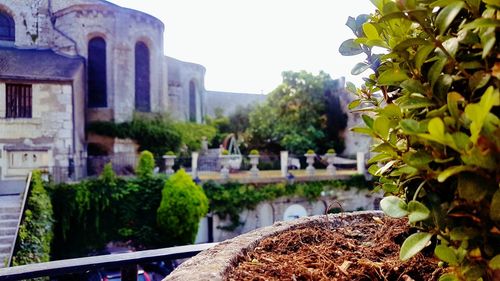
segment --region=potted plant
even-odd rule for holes
[[[251,174],[252,177],[257,178],[258,176],[259,170],[257,167],[259,160],[260,155],[258,150],[254,149],[252,149],[249,154],[250,162],[250,163],[252,166],[250,170]]]
[[[168,151],[162,156],[164,160],[166,170],[165,171],[165,172],[167,175],[171,175],[175,172],[174,171],[172,167],[174,166],[176,157],[175,153],[172,151]]]
[[[379,179],[379,188],[384,190],[387,195],[380,204],[387,216],[407,218],[416,231],[403,242],[400,254],[401,259],[407,260],[431,244],[435,254],[449,270],[440,280],[500,280],[500,164],[500,124],[499,113],[500,97],[499,90],[500,80],[499,45],[495,38],[500,26],[498,1],[392,1],[374,0],[378,12],[370,16],[363,15],[346,21],[357,38],[345,41],[339,50],[345,55],[366,54],[367,60],[357,64],[351,73],[358,74],[370,68],[373,72],[359,90],[351,84],[347,85],[348,90],[358,96],[348,107],[365,113],[362,117],[366,126],[354,129],[354,131],[371,135],[377,142],[371,150],[377,153],[369,162],[374,164],[368,170]]]
[[[230,158],[229,151],[225,149],[221,149],[220,155],[219,156],[219,160],[220,158],[222,168],[221,169],[221,178],[224,179],[228,179],[229,177],[229,164]]]
[[[303,155],[306,156],[306,162],[308,165],[306,168],[306,174],[309,176],[314,176],[315,174],[315,169],[313,165],[314,163],[314,157],[316,156],[315,152],[311,149],[310,149]]]
[[[334,165],[333,165],[335,157],[336,154],[334,149],[332,148],[330,149],[328,149],[326,154],[324,156],[328,164],[327,168],[326,168],[328,176],[329,175],[334,176],[336,173],[336,169]]]

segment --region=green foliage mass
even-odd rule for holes
[[[53,224],[54,222],[52,206],[49,196],[46,191],[39,171],[34,170],[29,195],[25,208],[24,217],[20,226],[14,255],[11,263],[15,266],[35,263],[48,262],[50,257],[50,247],[53,236]]]
[[[190,151],[196,151],[200,150],[202,137],[206,137],[208,142],[212,141],[216,135],[216,128],[212,126],[203,124],[191,123],[178,122],[173,124],[173,127],[178,131],[181,136],[182,144],[186,145]]]
[[[368,170],[379,178],[380,186],[388,195],[380,205],[389,216],[408,217],[410,223],[421,231],[410,236],[401,247],[401,259],[408,259],[421,250],[436,236],[438,242],[434,252],[449,268],[450,272],[443,276],[441,280],[498,280],[500,265],[500,152],[500,92],[499,44],[496,39],[500,25],[499,2],[490,0],[442,1],[402,1],[372,0],[377,9],[373,15],[347,19],[347,24],[358,38],[345,41],[339,49],[344,55],[367,54],[367,60],[354,66],[353,73],[360,73],[367,69],[374,70],[360,90],[349,84],[348,88],[359,97],[349,107],[363,107],[365,126],[354,131],[371,135],[377,142],[372,149],[379,154],[369,161],[375,164]]]
[[[194,243],[198,229],[199,221],[208,213],[208,200],[202,188],[194,183],[189,175],[182,169],[167,179],[162,192],[162,200],[157,212],[157,222],[163,236],[168,237],[168,246],[170,246]]]
[[[283,72],[283,82],[274,91],[269,94],[265,103],[256,107],[249,115],[250,125],[249,130],[252,146],[267,147],[278,146],[278,150],[285,149],[298,154],[304,154],[309,147],[319,151],[333,146],[339,151],[343,151],[343,143],[339,136],[339,130],[329,130],[325,93],[334,82],[327,73],[321,72],[317,76],[304,71],[296,72]],[[345,126],[345,118],[339,118],[336,122]]]
[[[152,153],[146,150],[141,152],[136,170],[136,175],[140,178],[152,177],[153,175],[153,171],[155,166],[155,162],[154,157]]]
[[[249,184],[243,184],[235,182],[231,182],[224,184],[219,184],[213,181],[209,181],[202,185],[210,202],[210,210],[223,219],[229,218],[231,224],[221,227],[226,230],[232,231],[242,224],[239,216],[241,212],[247,209],[254,209],[259,203],[272,200],[284,196],[296,196],[305,198],[310,201],[317,199],[323,191],[331,191],[351,188],[366,189],[371,188],[371,184],[364,179],[364,176],[354,176],[347,180],[339,180],[288,184],[284,183],[268,184],[260,186]]]
[[[110,241],[131,241],[131,245],[140,249],[149,248],[157,248],[162,246],[164,237],[160,237],[156,225],[156,212],[161,200],[161,190],[165,181],[164,176],[147,176],[135,178],[123,178],[115,176],[109,164],[99,178],[86,180],[75,184],[66,184],[50,185],[49,189],[54,208],[54,215],[56,222],[54,230],[55,236],[52,246],[54,259],[72,258],[84,256],[93,251],[101,249]]]

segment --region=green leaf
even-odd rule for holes
[[[418,172],[418,171],[416,168],[408,166],[404,166],[402,167],[397,169],[392,172],[391,172],[390,176],[399,176],[404,174],[409,175],[411,175]]]
[[[438,179],[439,182],[443,182],[446,181],[447,178],[461,172],[466,171],[473,171],[476,169],[474,168],[469,166],[465,166],[461,165],[462,166],[453,166],[446,169],[439,174],[437,179]]]
[[[428,75],[428,79],[430,80],[432,87],[441,74],[443,69],[447,62],[447,58],[445,57],[440,57],[432,66],[429,70]]]
[[[387,138],[389,134],[390,126],[390,121],[387,117],[383,116],[378,116],[374,121],[373,126],[373,130],[378,134],[384,139],[388,139]]]
[[[395,51],[403,51],[410,47],[416,46],[429,45],[433,45],[432,43],[424,39],[420,38],[412,38],[404,40],[396,45],[393,49]]]
[[[373,40],[380,39],[380,37],[377,30],[374,25],[373,25],[369,23],[364,23],[363,26],[363,31],[365,35],[368,39]]]
[[[488,265],[491,269],[495,270],[499,270],[500,268],[500,254],[495,256],[488,262]]]
[[[465,100],[462,95],[457,92],[449,92],[447,96],[447,101],[448,109],[451,115],[456,119],[457,119],[461,116],[459,116],[458,102],[464,102]]]
[[[355,43],[354,39],[349,39],[345,41],[344,41],[339,48],[339,52],[344,56],[352,56],[357,55],[363,53],[363,49],[361,47],[358,43]]]
[[[355,108],[359,106],[361,104],[361,100],[357,99],[358,100],[355,100],[350,103],[349,103],[348,107],[350,110]]]
[[[428,153],[424,151],[420,150],[416,152],[409,152],[404,154],[403,157],[404,162],[410,166],[414,167],[418,169],[424,169],[428,168],[428,164],[434,160],[434,158]]]
[[[468,135],[462,132],[456,132],[451,135],[456,146],[459,150],[466,150],[469,148],[469,144],[471,143]]]
[[[370,65],[366,63],[362,62],[358,63],[357,63],[351,71],[352,76],[353,75],[357,75],[362,73],[371,67],[370,66]]]
[[[408,207],[406,203],[401,198],[394,196],[388,196],[383,198],[380,202],[380,206],[386,215],[391,216],[389,217],[399,218],[403,217],[409,214],[408,210],[407,212]]]
[[[356,21],[353,17],[349,16],[345,25],[349,27],[353,32],[356,36],[357,29],[357,26]]]
[[[484,87],[487,84],[491,77],[491,74],[484,71],[476,71],[469,80],[469,89],[473,91],[480,88]]]
[[[409,221],[411,223],[424,220],[428,218],[430,214],[430,210],[423,204],[417,201],[413,200],[408,203]]]
[[[445,131],[444,123],[443,122],[439,117],[436,117],[432,119],[431,120],[428,124],[428,130],[431,136],[442,139],[444,139]]]
[[[451,37],[442,43],[443,46],[448,53],[454,58],[457,51],[458,50],[459,42],[458,38],[454,37]],[[445,55],[442,51],[441,49],[437,49],[439,54],[440,53],[444,55],[443,56]]]
[[[457,2],[460,0],[438,0],[434,2],[429,5],[430,8],[440,7],[444,7],[449,4],[453,2]]]
[[[473,238],[477,236],[478,234],[477,230],[473,228],[461,227],[454,227],[450,232],[450,239],[453,241],[457,241],[468,240]]]
[[[416,93],[423,94],[426,92],[424,87],[420,81],[413,79],[408,79],[401,83],[401,87],[410,94]]]
[[[409,78],[407,74],[403,71],[400,69],[397,69],[391,68],[381,73],[378,80],[378,84],[381,85],[397,85],[401,82],[408,79]]]
[[[478,18],[473,21],[467,24],[463,25],[462,29],[466,30],[478,28],[500,27],[500,21],[495,19],[487,18]]]
[[[453,273],[448,273],[441,275],[438,281],[460,281],[460,279]]]
[[[369,159],[367,163],[370,164],[376,163],[379,162],[386,160],[392,159],[392,156],[384,153],[381,153],[376,155],[370,159]]]
[[[425,248],[432,237],[432,234],[424,232],[418,232],[420,233],[415,233],[409,236],[403,243],[401,247],[400,254],[400,259],[404,261],[409,259],[418,253],[424,248]]]
[[[457,1],[458,2],[452,2],[447,5],[441,10],[436,18],[436,24],[439,30],[441,36],[442,35],[443,35],[449,26],[453,21],[460,11],[464,6],[464,3],[460,1],[461,2]]]
[[[421,68],[424,63],[429,55],[429,54],[433,52],[435,48],[433,45],[425,45],[421,47],[420,47],[415,55],[415,66],[416,68],[420,73],[421,69]]]
[[[456,255],[455,250],[447,246],[443,245],[437,245],[434,251],[435,254],[438,258],[452,266],[454,266],[458,264],[458,259]]]
[[[364,122],[367,126],[369,128],[373,128],[374,120],[374,119],[367,115],[362,115],[362,118]]]
[[[491,202],[490,211],[490,218],[495,221],[497,222],[500,221],[500,190],[497,190],[494,194]]]
[[[410,96],[408,97],[400,100],[399,106],[403,109],[415,109],[428,107],[434,105],[434,102],[424,97],[414,96]]]
[[[470,139],[474,144],[476,143],[482,128],[485,120],[492,107],[500,105],[500,95],[499,91],[491,86],[485,92],[481,98],[480,102],[475,104],[471,104],[467,105],[465,109],[465,113],[467,118],[472,121],[470,125],[470,129],[471,135]]]
[[[482,181],[482,178],[474,175],[465,173],[460,173],[458,180],[458,193],[460,197],[469,201],[475,201],[477,202],[482,200],[488,191],[483,185],[477,184]]]
[[[398,191],[399,189],[397,185],[388,183],[386,183],[382,185],[382,189],[387,193],[394,193]]]
[[[420,124],[418,121],[411,119],[402,119],[399,124],[404,133],[409,134],[414,134],[425,133],[426,129],[425,127],[420,126]]]
[[[365,127],[354,127],[350,129],[351,131],[356,133],[372,135],[373,134],[373,130],[369,128]]]
[[[377,111],[380,114],[378,115],[384,116],[391,120],[395,120],[397,121],[402,117],[402,113],[400,107],[395,104],[390,104]]]
[[[346,88],[348,91],[349,92],[353,94],[357,94],[357,90],[355,85],[351,82],[347,82],[346,84]]]

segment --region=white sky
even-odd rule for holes
[[[344,57],[337,52],[341,42],[354,36],[345,24],[348,16],[356,16],[362,13],[371,13],[375,9],[369,0],[210,0],[109,0],[116,4],[148,13],[162,20],[165,25],[165,54],[175,58],[200,64],[206,67],[205,88],[209,90],[255,93],[268,93],[281,83],[281,71],[290,70],[296,71],[303,70],[315,73],[323,70],[331,75],[333,79],[343,76],[349,81],[359,84],[362,76],[351,76],[350,71],[355,64],[363,60],[364,56]]]

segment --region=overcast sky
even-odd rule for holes
[[[322,69],[334,78],[344,76],[349,81],[359,84],[362,78],[350,76],[350,70],[356,63],[363,60],[363,56],[343,57],[338,52],[339,45],[345,40],[354,36],[345,24],[348,16],[356,16],[363,13],[371,13],[374,9],[369,0],[163,0],[110,0],[116,4],[148,13],[163,21],[165,25],[165,54],[183,60],[198,63],[206,67],[205,85],[207,90],[254,93],[268,93],[281,83],[281,72],[287,70],[299,71],[304,70],[315,73]]]

